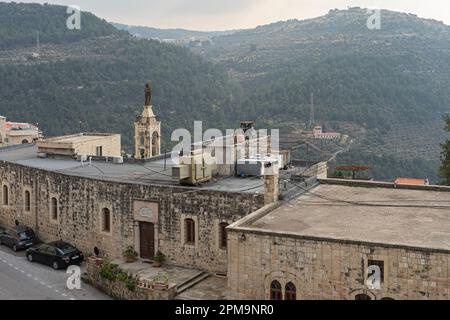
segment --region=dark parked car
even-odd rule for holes
[[[32,245],[36,243],[36,239],[34,231],[30,228],[25,226],[16,226],[12,228],[7,228],[2,232],[0,234],[0,245],[5,245],[11,247],[15,251],[28,248],[32,246]]]
[[[84,259],[83,253],[75,247],[68,243],[59,241],[49,243],[37,245],[28,249],[26,254],[27,258],[30,262],[37,262],[51,266],[56,270],[61,268],[65,268],[71,265],[77,265],[81,264]]]

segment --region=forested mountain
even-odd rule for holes
[[[137,39],[126,32],[119,31],[106,22],[88,13],[82,12],[81,30],[67,30],[66,25],[66,8],[61,6],[28,4],[0,3],[0,97],[0,114],[11,120],[37,122],[48,136],[81,131],[119,132],[123,134],[123,141],[128,150],[132,148],[133,123],[137,114],[141,112],[144,101],[144,83],[150,79],[154,85],[153,103],[156,113],[161,119],[164,138],[167,143],[174,128],[191,127],[194,120],[203,120],[211,125],[220,127],[226,123],[235,121],[233,109],[238,103],[240,88],[231,82],[223,69],[192,53],[187,49],[150,40]],[[40,48],[36,48],[36,35],[39,30]]]
[[[437,21],[421,19],[414,15],[381,10],[381,29],[370,30],[366,23],[372,13],[360,8],[353,8],[348,10],[332,10],[325,16],[304,21],[294,20],[280,22],[211,39],[212,45],[192,48],[193,50],[226,67],[232,76],[239,80],[246,90],[245,112],[248,116],[257,115],[258,122],[279,126],[286,121],[308,122],[310,110],[310,94],[314,93],[316,121],[346,132],[343,125],[360,127],[362,134],[353,137],[355,142],[349,152],[339,156],[338,162],[371,164],[375,167],[375,178],[391,179],[398,175],[412,174],[430,178],[436,183],[439,160],[439,145],[445,137],[442,115],[450,110],[450,27]],[[405,162],[414,163],[417,170],[409,170]]]
[[[309,121],[310,95],[314,94],[316,122],[350,136],[349,151],[339,154],[337,164],[361,164],[373,166],[375,178],[391,180],[397,176],[427,177],[436,183],[439,164],[440,145],[446,137],[442,115],[450,110],[450,27],[436,21],[420,19],[413,15],[381,11],[381,30],[367,29],[367,18],[371,15],[365,9],[333,10],[327,15],[316,19],[287,21],[215,37],[206,46],[176,46],[134,37],[91,14],[83,12],[81,30],[67,30],[66,25],[66,8],[61,6],[7,3],[0,3],[0,113],[12,120],[37,122],[48,136],[81,131],[109,131],[122,133],[124,144],[130,151],[134,117],[142,110],[144,82],[153,80],[155,113],[161,117],[163,128],[163,138],[167,143],[174,128],[191,127],[194,120],[204,120],[207,126],[232,127],[241,119],[255,119],[259,127],[269,126],[283,129],[287,122],[301,127]],[[41,46],[36,45],[38,32]],[[184,34],[179,29],[175,34]]]

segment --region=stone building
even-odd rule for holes
[[[41,140],[37,142],[38,154],[41,157],[54,156],[62,156],[73,157],[75,158],[79,156],[114,157],[121,157],[121,135],[119,134],[82,133],[80,134],[75,134]]]
[[[213,273],[225,274],[227,267],[226,232],[225,227],[264,205],[264,181],[258,178],[243,179],[238,177],[216,178],[198,187],[182,187],[177,179],[171,177],[171,170],[174,165],[170,158],[159,157],[145,161],[125,158],[125,163],[115,163],[103,157],[83,163],[72,157],[38,158],[38,146],[29,145],[0,150],[0,225],[11,226],[17,221],[33,228],[43,241],[62,239],[71,242],[86,252],[93,252],[95,247],[114,258],[122,258],[122,252],[129,245],[133,246],[143,260],[152,260],[159,249],[168,257],[167,263],[181,266],[197,268]]]
[[[388,183],[363,182],[321,179],[319,184],[310,189],[303,185],[298,186],[305,193],[288,202],[266,206],[228,227],[228,280],[230,299],[347,299],[368,300],[399,299],[403,300],[430,299],[450,299],[450,187],[399,185]]]
[[[149,158],[160,155],[161,123],[154,114],[152,104],[151,105],[152,91],[151,84],[147,82],[145,89],[145,100],[144,109],[140,116],[137,117],[135,124],[135,158]]]
[[[42,134],[37,126],[33,124],[26,123],[12,122],[8,121],[5,117],[0,116],[0,147],[10,146],[15,145],[32,143],[42,138]]]

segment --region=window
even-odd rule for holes
[[[222,249],[227,249],[227,232],[226,227],[227,229],[228,225],[227,223],[220,223],[219,226],[219,247]]]
[[[195,242],[195,223],[193,219],[186,219],[185,222],[186,241],[186,243],[190,244],[194,244]]]
[[[270,300],[282,300],[282,288],[280,283],[276,280],[271,283],[270,294]]]
[[[102,210],[102,231],[105,232],[110,232],[111,230],[111,219],[110,210],[106,208],[105,208],[103,209]]]
[[[54,197],[52,197],[51,200],[51,216],[53,220],[57,220],[58,218],[58,202],[56,198]]]
[[[290,282],[286,284],[285,289],[285,300],[296,300],[296,289],[295,285],[291,282]]]
[[[4,185],[3,188],[3,205],[9,205],[9,193],[8,186]]]
[[[31,195],[29,191],[27,189],[25,192],[25,211],[30,212],[31,210]]]
[[[375,271],[370,269],[371,267],[376,269],[379,268],[380,272],[380,284],[383,284],[384,282],[384,261],[374,260],[368,260],[368,268],[369,268],[367,277],[375,276],[376,270]]]
[[[103,156],[103,153],[102,146],[97,146],[96,149],[96,156],[101,157]]]

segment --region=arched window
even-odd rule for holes
[[[102,210],[102,231],[105,232],[110,232],[111,230],[111,219],[110,210],[106,208],[105,208],[103,209]]]
[[[9,205],[9,193],[8,186],[4,185],[3,188],[3,205]]]
[[[295,285],[291,282],[290,282],[286,284],[285,289],[285,300],[296,300],[296,289]]]
[[[30,210],[31,212],[31,195],[29,191],[27,189],[25,192],[25,211],[29,212]]]
[[[154,156],[158,155],[159,151],[159,141],[160,141],[158,132],[154,131],[152,135],[152,156]]]
[[[355,296],[355,300],[372,300],[371,297],[365,294],[359,294]]]
[[[282,288],[280,283],[276,280],[271,283],[270,294],[270,300],[282,300]]]
[[[227,232],[226,228],[228,227],[228,224],[223,222],[219,224],[219,245],[221,249],[227,249]]]
[[[51,216],[53,220],[57,220],[58,218],[58,202],[56,198],[54,197],[52,197],[51,200]]]
[[[186,219],[185,222],[186,243],[190,244],[194,244],[195,242],[195,223],[193,219]]]

